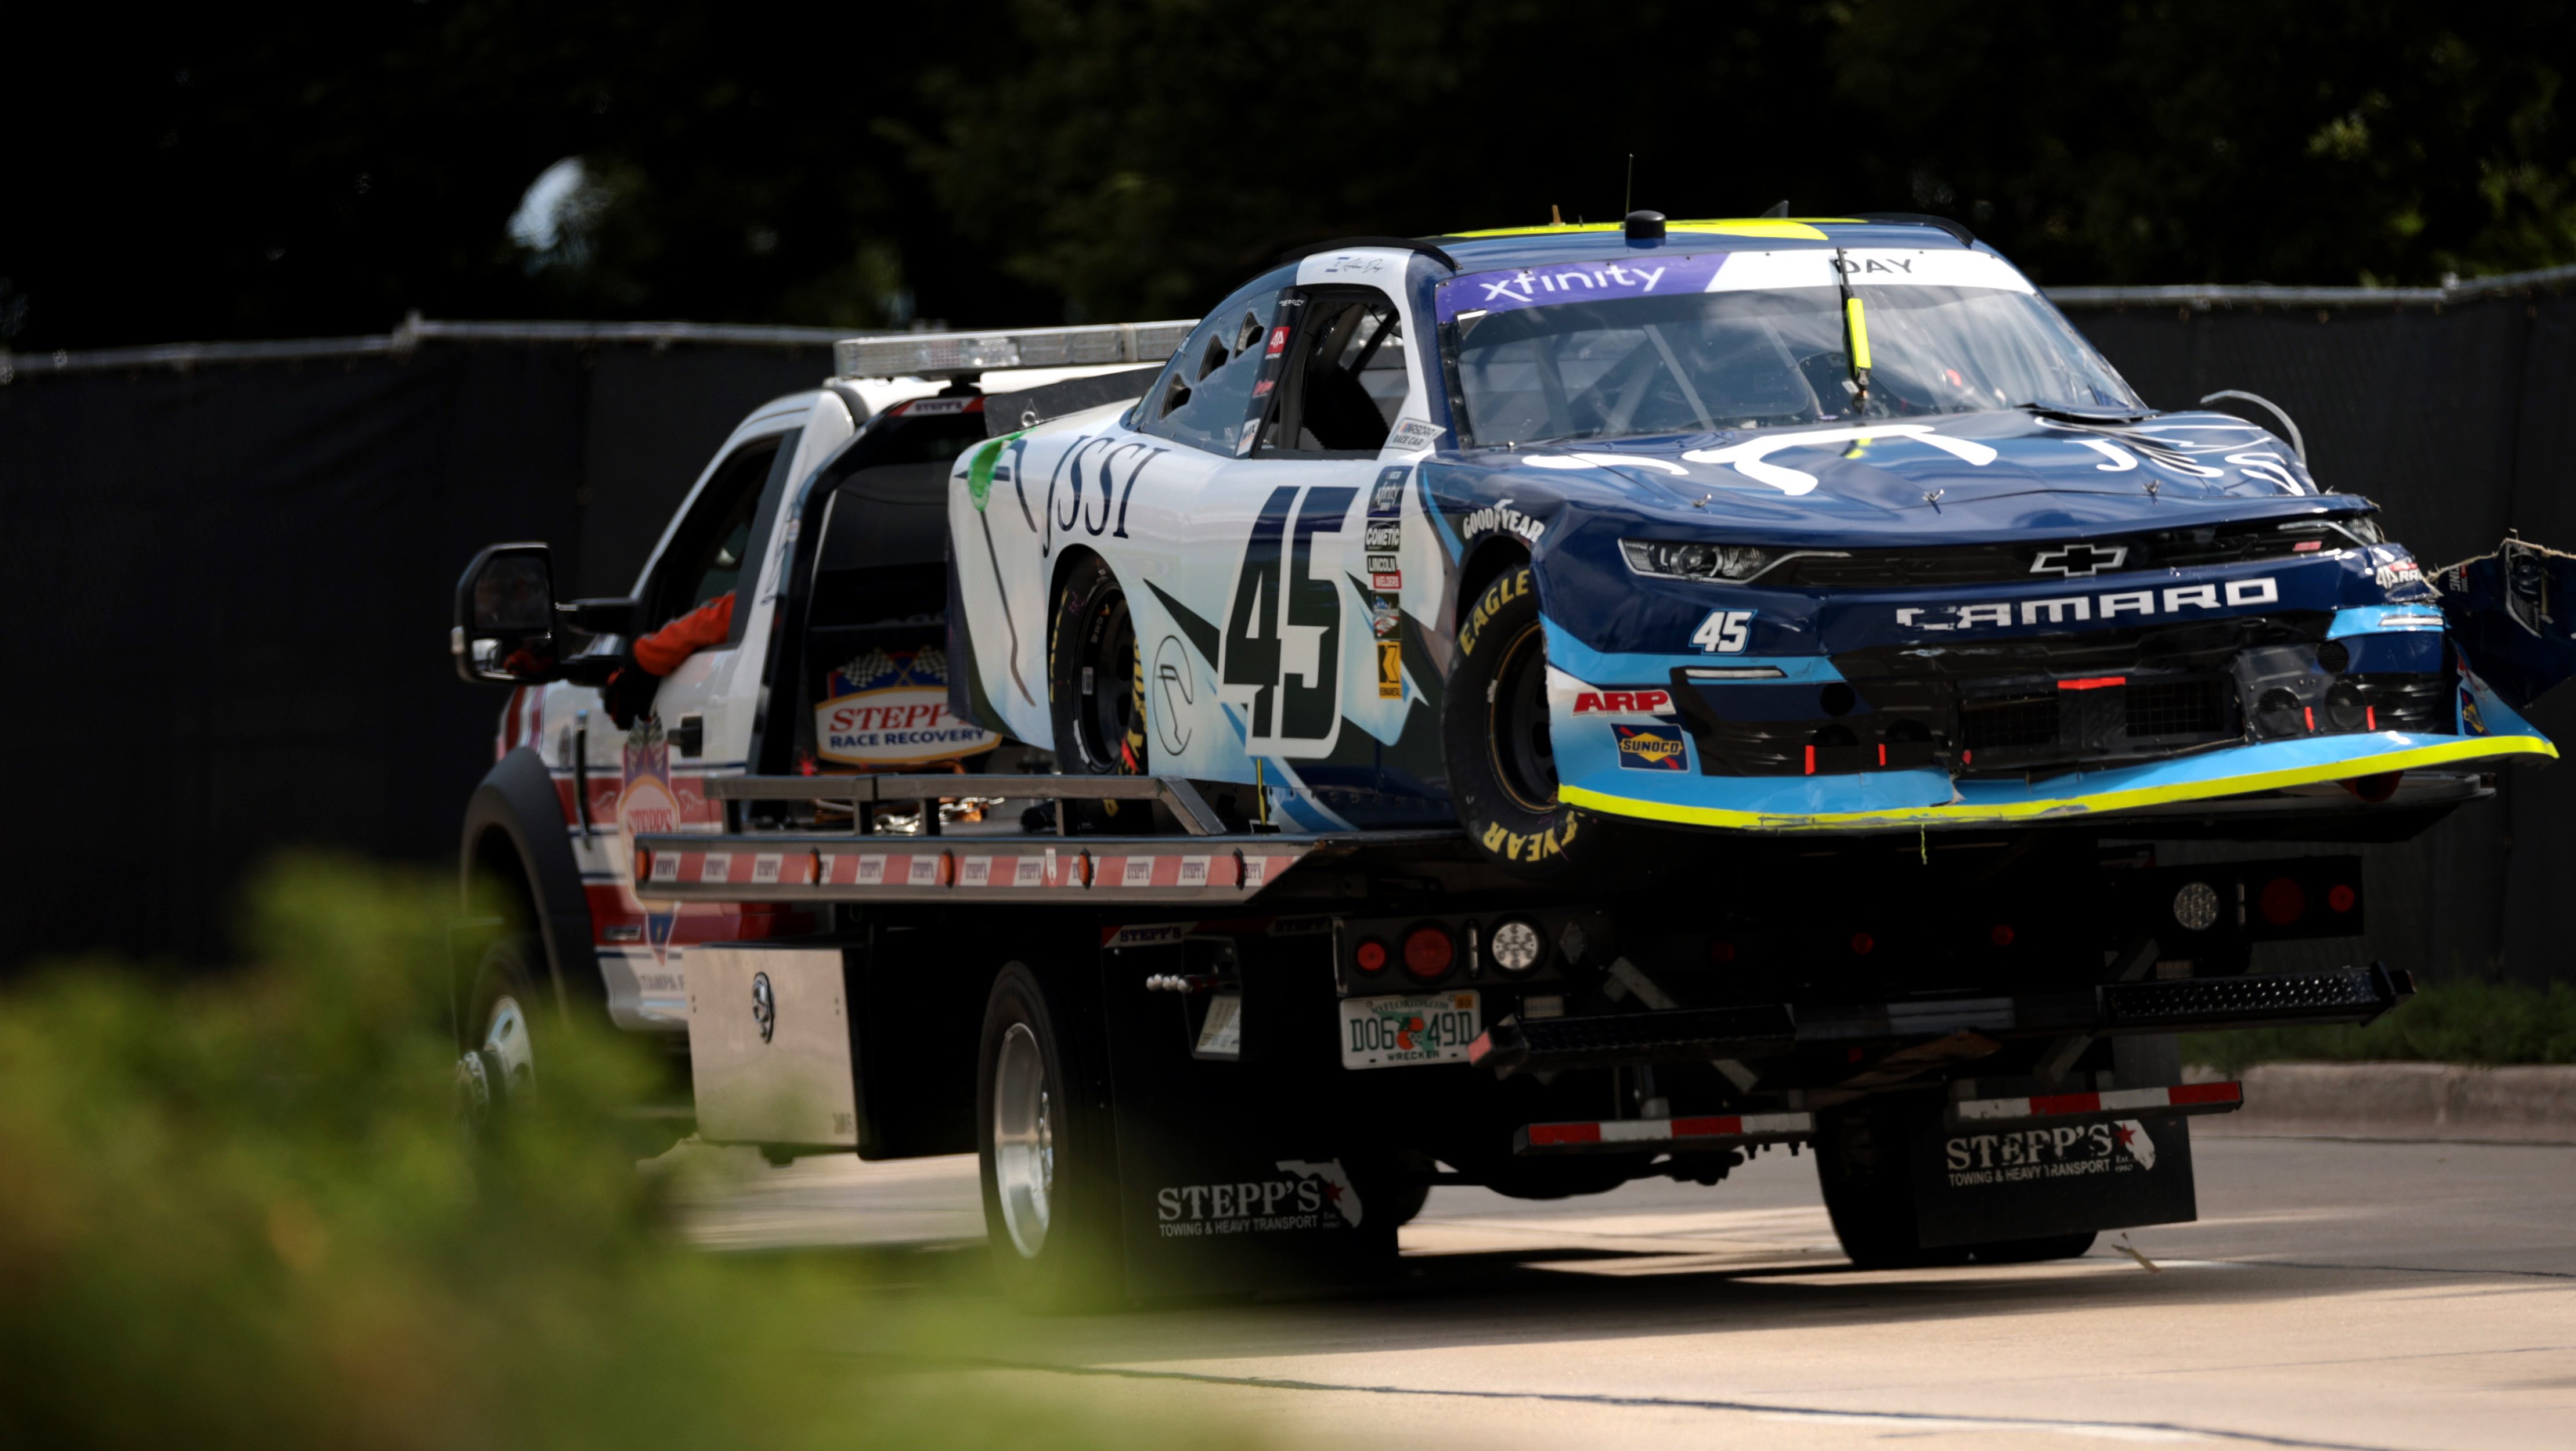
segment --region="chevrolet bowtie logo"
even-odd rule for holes
[[[2038,551],[2031,567],[2031,573],[2055,573],[2069,578],[2091,576],[2103,570],[2119,568],[2127,554],[2127,546],[2098,546],[2087,543]]]

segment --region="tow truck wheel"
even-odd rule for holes
[[[1088,1059],[1074,1039],[1066,1006],[1029,967],[1014,962],[1001,970],[988,1001],[979,1054],[977,1114],[981,1186],[990,1247],[1002,1289],[1024,1308],[1053,1312],[1090,1307],[1111,1299],[1117,1286],[1115,1173],[1109,1115],[1086,1093]]]
[[[2098,1237],[2094,1231],[2001,1242],[1973,1246],[1971,1252],[1974,1259],[1980,1264],[2027,1263],[2080,1257],[2089,1251]]]
[[[1971,1256],[1968,1248],[1925,1248],[1920,1245],[1913,1187],[1905,1154],[1909,1120],[1891,1104],[1869,1101],[1818,1115],[1814,1154],[1820,1186],[1838,1242],[1856,1269],[1883,1269],[1962,1264]]]
[[[1648,836],[1638,827],[1568,806],[1560,801],[1546,687],[1546,652],[1533,571],[1525,562],[1506,569],[1477,597],[1458,630],[1460,660],[1448,683],[1441,723],[1445,760],[1455,807],[1472,840],[1496,864],[1525,879],[1558,885],[1608,888],[1642,886],[1655,874]]]
[[[542,1000],[537,993],[543,948],[532,936],[521,932],[492,943],[480,963],[463,1023],[465,1040],[456,1070],[458,1112],[461,1126],[470,1135],[479,1133],[534,1090],[537,1075],[530,1015]]]

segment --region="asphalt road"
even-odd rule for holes
[[[1371,1299],[1238,1304],[1053,1321],[1013,1320],[989,1356],[1014,1368],[927,1370],[960,1390],[1034,1383],[1116,1414],[1187,1426],[1248,1425],[1277,1445],[1539,1447],[2065,1446],[2071,1441],[2363,1448],[2576,1448],[2576,1147],[2204,1138],[2196,1145],[2200,1222],[2128,1232],[2079,1261],[2037,1266],[1862,1274],[1840,1260],[1805,1159],[1770,1152],[1715,1189],[1655,1182],[1592,1199],[1534,1204],[1444,1187],[1405,1234],[1405,1286]],[[695,1213],[692,1232],[711,1246],[849,1245],[882,1259],[973,1263],[958,1242],[981,1239],[971,1159],[872,1165],[834,1158],[754,1173]]]

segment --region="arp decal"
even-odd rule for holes
[[[1741,610],[1719,610],[1711,612],[1691,636],[1690,642],[1705,653],[1742,653],[1747,647],[1750,627],[1758,612]]]
[[[2266,578],[2150,589],[2018,601],[2020,624],[2036,625],[2107,621],[2126,613],[2144,617],[2202,609],[2211,610],[2278,603],[2279,591],[2276,579]],[[2016,601],[2005,601],[1967,605],[1899,608],[1895,612],[1897,625],[1929,631],[1964,630],[1982,627],[2008,627],[2014,624]]]
[[[1661,689],[1645,689],[1630,691],[1585,691],[1577,694],[1573,708],[1575,715],[1664,715],[1673,713],[1672,699],[1669,691]]]
[[[1342,603],[1330,570],[1316,571],[1313,559],[1316,535],[1341,533],[1345,515],[1360,491],[1350,486],[1280,486],[1273,490],[1254,523],[1240,565],[1223,636],[1219,675],[1222,698],[1242,712],[1249,747],[1267,747],[1291,756],[1328,752],[1339,725]]]
[[[821,760],[844,764],[879,766],[949,761],[983,752],[998,744],[1001,737],[949,712],[945,653],[934,647],[902,652],[870,651],[831,671],[827,688],[828,698],[816,706],[816,755]]]
[[[1620,766],[1625,769],[1687,771],[1687,753],[1682,734],[1678,728],[1614,725],[1613,730]]]

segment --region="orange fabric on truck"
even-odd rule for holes
[[[728,592],[635,642],[633,656],[645,671],[657,676],[667,676],[695,651],[722,643],[729,637],[735,594]]]

